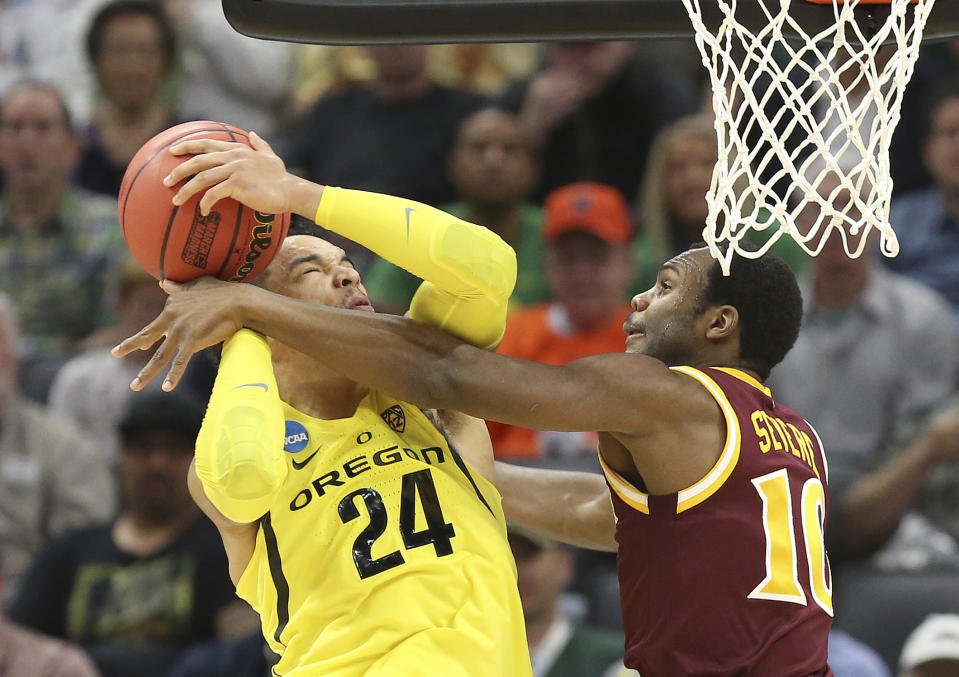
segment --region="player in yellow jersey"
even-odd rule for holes
[[[433,676],[452,677],[530,677],[531,670],[513,560],[507,542],[500,496],[491,483],[492,452],[484,423],[461,414],[429,412],[352,382],[290,347],[246,329],[227,332],[218,374],[197,446],[190,482],[194,498],[220,529],[238,592],[260,614],[265,638],[281,658],[273,673],[285,677]],[[426,280],[413,300],[410,316],[443,328],[480,347],[494,348],[503,334],[507,301],[516,277],[513,251],[491,232],[415,202],[373,194],[322,187],[291,176],[263,140],[252,135],[254,150],[225,142],[212,147],[231,160],[234,180],[256,175],[243,201],[262,212],[294,211],[356,241]],[[358,274],[341,250],[317,236],[289,235],[257,284],[284,295],[341,308],[372,311]]]

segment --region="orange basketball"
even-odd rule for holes
[[[201,192],[182,205],[175,206],[171,200],[183,183],[168,188],[161,182],[178,164],[192,156],[175,156],[168,152],[169,147],[180,141],[201,138],[249,143],[247,133],[228,124],[209,121],[195,121],[174,126],[154,136],[139,149],[127,167],[118,196],[119,219],[124,239],[134,258],[155,278],[183,282],[207,275],[238,282],[250,281],[264,270],[277,252],[289,228],[290,214],[274,215],[257,212],[232,199],[220,199],[206,217],[199,212]]]

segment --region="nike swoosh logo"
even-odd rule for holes
[[[411,213],[416,211],[415,208],[409,207],[405,207],[406,231],[407,242],[410,236],[410,217]]]
[[[243,384],[235,387],[231,390],[234,390],[246,387],[261,387],[264,391],[268,392],[269,389],[267,384],[263,383],[246,383],[248,384]]]
[[[313,458],[319,451],[321,447],[318,447],[312,454],[301,462],[297,462],[296,460],[292,460],[292,464],[295,470],[300,470],[304,468]]]

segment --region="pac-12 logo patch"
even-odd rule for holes
[[[405,414],[402,408],[398,405],[393,405],[381,413],[381,416],[390,428],[397,432],[402,433],[405,429]]]
[[[307,445],[309,441],[309,435],[305,427],[299,422],[292,420],[286,420],[284,443],[284,448],[287,452],[296,453],[303,450]]]

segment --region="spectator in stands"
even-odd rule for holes
[[[22,82],[7,92],[0,102],[0,171],[5,179],[0,196],[0,289],[14,301],[22,334],[24,358],[23,382],[40,384],[27,390],[39,398],[44,397],[53,371],[75,350],[78,342],[108,320],[107,298],[119,256],[125,249],[118,226],[116,200],[70,187],[70,173],[77,156],[77,139],[61,94],[53,87],[39,82]]]
[[[161,4],[152,0],[113,0],[101,8],[94,17],[86,37],[87,56],[93,68],[99,92],[91,123],[84,131],[81,157],[76,172],[76,183],[92,191],[117,197],[125,169],[136,152],[149,138],[179,121],[162,97],[175,64],[176,44],[174,29]]]
[[[894,196],[900,196],[933,185],[933,179],[923,159],[923,140],[926,130],[927,107],[931,97],[946,78],[953,77],[959,69],[959,40],[944,40],[924,44],[921,49],[914,70],[903,95],[900,118],[890,143],[890,171],[893,182]]]
[[[640,265],[641,276],[634,285],[637,292],[647,289],[654,284],[660,265],[694,243],[701,241],[707,213],[706,196],[717,159],[715,130],[709,117],[692,114],[667,125],[654,137],[638,196],[637,221],[640,231],[634,243],[634,256],[645,265]]]
[[[690,78],[680,70],[663,65],[652,68],[634,58],[634,44],[627,42],[550,43],[546,49],[543,68],[531,77],[513,86],[503,97],[504,105],[518,112],[524,129],[540,154],[543,170],[535,196],[541,198],[558,187],[582,180],[598,181],[616,187],[632,202],[646,164],[653,137],[665,124],[697,110],[699,101],[695,86]]]
[[[931,416],[923,417],[921,425],[909,420],[898,427],[907,431],[880,449],[874,464],[877,468],[852,480],[846,479],[841,503],[835,502],[830,528],[833,533],[831,553],[838,564],[844,556],[868,554],[885,545],[876,562],[887,569],[916,569],[939,564],[959,565],[959,517],[954,511],[959,477],[955,463],[959,458],[959,407],[954,399]]]
[[[634,242],[634,256],[637,262],[637,275],[631,287],[632,293],[641,293],[654,284],[659,267],[664,262],[702,240],[708,212],[707,197],[717,159],[717,141],[713,118],[703,115],[689,115],[663,127],[653,140],[648,161],[639,190],[636,214],[639,233]],[[808,258],[802,249],[789,237],[778,240],[772,251],[785,260],[798,276]],[[757,244],[762,244],[758,238],[753,238]]]
[[[0,677],[22,677],[28,675],[32,677],[99,677],[98,673],[84,652],[78,648],[61,641],[44,636],[10,622],[0,612]],[[4,583],[2,570],[0,570],[0,599],[2,599]]]
[[[203,405],[186,393],[170,394],[154,390],[134,394],[120,427],[123,447],[119,465],[122,508],[113,522],[69,532],[51,541],[32,564],[9,608],[9,618],[49,635],[82,644],[105,677],[162,677],[189,645],[216,636],[219,622],[234,609],[246,606],[235,597],[223,548],[214,527],[198,510],[188,493],[186,479],[193,455],[193,444],[203,416]],[[241,628],[244,634],[252,629],[252,624]]]
[[[285,158],[288,166],[310,178],[331,185],[347,185],[354,188],[401,195],[435,206],[453,201],[456,196],[444,167],[458,126],[465,117],[484,105],[485,98],[473,92],[438,85],[430,79],[427,67],[429,47],[422,45],[370,47],[368,51],[376,66],[376,77],[354,88],[331,94],[319,100],[290,135],[278,144],[278,154]]]
[[[91,17],[103,0],[0,0],[0,98],[9,87],[23,80],[30,79],[50,83],[63,93],[74,120],[85,124],[89,119],[91,108],[92,76],[83,55],[83,37]]]
[[[18,330],[11,303],[0,294],[0,568],[6,576],[12,592],[34,554],[48,538],[66,529],[106,519],[113,514],[113,488],[107,464],[103,461],[93,440],[71,423],[24,399],[17,389],[18,358],[16,350]],[[82,389],[73,396],[85,397]]]
[[[182,56],[177,91],[180,115],[187,120],[214,120],[231,124],[246,130],[253,130],[265,138],[272,138],[276,130],[281,107],[290,99],[293,83],[295,45],[289,42],[256,39],[239,33],[225,20],[222,5],[214,2],[192,2],[188,0],[164,0],[162,4],[176,27]]]
[[[518,277],[511,301],[511,308],[545,301],[549,296],[542,268],[543,246],[541,237],[542,209],[526,201],[537,175],[538,167],[532,151],[521,132],[515,115],[498,108],[483,108],[464,119],[460,126],[448,163],[449,172],[460,198],[459,202],[444,206],[444,210],[467,221],[485,226],[499,235],[515,249],[517,257]],[[422,280],[383,259],[376,262],[364,280],[368,292],[379,310],[403,313]]]
[[[792,350],[774,370],[767,383],[784,403],[804,411],[816,427],[830,460],[832,556],[836,565],[844,553],[856,554],[880,544],[898,524],[899,517],[887,521],[885,511],[860,510],[855,507],[871,496],[890,509],[911,493],[907,484],[894,483],[896,498],[862,490],[885,474],[874,475],[854,491],[849,489],[881,465],[883,451],[893,440],[897,424],[905,418],[926,415],[954,389],[957,370],[957,332],[944,300],[931,290],[877,265],[875,248],[871,243],[860,258],[847,257],[838,231],[832,231],[819,255],[809,263],[808,274],[801,282],[806,305],[800,334]],[[814,221],[814,208],[810,206],[800,215],[797,226],[807,230]],[[898,457],[893,467],[926,455]],[[827,196],[835,184],[824,182],[820,189]],[[846,513],[847,490],[853,503]]]
[[[898,256],[885,260],[889,268],[912,278],[934,289],[944,296],[951,305],[954,317],[959,323],[959,80],[952,79],[942,83],[932,98],[927,113],[925,134],[922,147],[924,162],[934,180],[935,186],[910,193],[893,200],[889,222],[896,232],[901,247]]]
[[[563,597],[573,579],[574,559],[571,548],[511,524],[508,531],[508,538],[516,563],[518,577],[517,582],[524,615],[534,677],[599,677],[607,673],[616,675],[622,666],[624,646],[623,635],[614,631],[584,626],[571,616],[564,605]]]
[[[959,614],[932,614],[916,627],[904,643],[900,659],[900,670],[899,677],[952,677],[959,673]]]
[[[553,301],[518,311],[508,318],[506,332],[498,351],[503,354],[553,364],[561,364],[590,355],[625,350],[623,324],[630,311],[626,291],[633,274],[630,243],[634,230],[628,207],[622,195],[614,187],[584,182],[562,187],[549,195],[544,207],[545,270]],[[489,425],[495,453],[500,458],[544,458],[588,461],[596,468],[596,439],[594,433],[538,432],[490,421]]]

